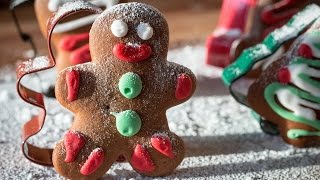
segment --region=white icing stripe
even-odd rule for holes
[[[254,65],[252,69],[257,69],[262,66],[262,69],[263,71],[267,69],[274,61],[278,60],[281,55],[283,55],[284,51],[284,47],[283,46],[277,50],[274,54],[267,58],[258,62]]]
[[[311,77],[320,78],[320,71],[313,68],[310,68],[308,65],[304,64],[293,64],[295,65],[290,65],[288,69],[289,69],[291,75],[291,79],[290,82],[294,84],[299,87],[299,88],[311,93],[312,95],[317,96],[320,94],[320,90],[319,87],[316,87],[305,81],[299,77],[297,76],[302,73],[310,76]]]
[[[91,25],[94,21],[99,15],[97,14],[93,14],[95,15],[91,15],[84,17],[71,21],[63,23],[57,24],[55,28],[54,29],[53,33],[61,33],[71,31],[76,29],[87,25]]]
[[[276,92],[276,94],[278,99],[283,106],[288,109],[294,112],[295,115],[298,116],[303,117],[310,120],[316,120],[316,114],[314,110],[310,109],[311,108],[315,109],[318,110],[320,110],[320,106],[319,104],[308,101],[301,98],[300,98],[294,94],[288,89],[281,89]],[[309,107],[311,107],[310,108],[306,108],[307,107]],[[302,106],[307,106],[305,107]]]

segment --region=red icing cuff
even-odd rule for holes
[[[156,134],[152,136],[151,141],[152,146],[161,153],[167,156],[172,159],[174,158],[174,155],[172,149],[172,145],[169,138],[168,137]]]
[[[64,139],[64,144],[66,151],[66,153],[65,162],[69,163],[74,161],[78,155],[81,149],[82,149],[86,142],[84,137],[79,133],[77,132],[69,131],[65,134]]]
[[[100,167],[104,160],[104,154],[103,149],[99,148],[97,148],[93,150],[84,164],[81,168],[80,171],[81,174],[85,175],[89,175],[93,173]]]
[[[84,34],[68,35],[64,36],[61,40],[59,44],[59,47],[64,50],[66,51],[70,51],[74,50],[79,47],[84,43],[88,42],[89,40],[89,33],[82,33]]]
[[[67,99],[70,103],[71,102],[76,100],[78,96],[78,92],[80,84],[80,76],[79,72],[75,70],[70,70],[72,71],[67,71],[66,74],[67,93]]]
[[[72,52],[70,56],[70,62],[74,65],[85,63],[91,61],[91,57],[89,48],[89,44],[87,44],[78,49]]]
[[[113,53],[116,57],[122,61],[128,62],[131,63],[138,62],[146,59],[149,58],[152,52],[151,48],[150,46],[146,44],[136,45],[132,45],[120,43],[118,44],[116,44],[113,49]]]
[[[131,158],[131,162],[132,166],[142,172],[151,172],[155,170],[155,166],[152,161],[150,153],[148,152],[146,148],[142,147],[142,145],[138,144],[135,149]]]
[[[178,75],[176,88],[175,95],[176,99],[181,100],[185,99],[191,95],[192,87],[192,80],[188,75],[183,73]]]

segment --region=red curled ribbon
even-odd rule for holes
[[[80,1],[65,3],[53,16],[49,19],[47,27],[48,31],[47,38],[47,44],[49,53],[49,57],[39,57],[23,62],[18,66],[16,71],[17,79],[16,86],[19,96],[26,102],[30,104],[40,108],[39,114],[32,117],[29,121],[24,124],[22,131],[22,150],[25,157],[34,163],[46,166],[52,166],[52,153],[53,149],[47,148],[41,148],[34,145],[28,143],[28,139],[33,136],[40,132],[44,124],[46,115],[46,108],[44,102],[44,97],[43,93],[40,93],[28,88],[21,84],[21,79],[26,75],[38,72],[52,68],[55,66],[55,57],[54,57],[51,45],[51,39],[54,28],[61,20],[68,16],[81,12],[88,12],[96,14],[100,14],[102,11],[101,9],[89,3]]]

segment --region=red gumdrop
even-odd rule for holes
[[[72,52],[70,56],[70,62],[74,65],[85,63],[91,61],[91,57],[90,53],[89,44],[87,44],[78,49]]]
[[[149,58],[152,52],[151,48],[150,46],[146,44],[136,45],[130,45],[122,43],[118,43],[120,44],[116,44],[113,49],[113,53],[116,57],[122,61],[128,62],[131,63],[138,62],[146,59]]]
[[[282,68],[281,68],[278,73],[278,78],[279,82],[284,83],[282,84],[286,84],[289,83],[291,79],[291,75],[289,69],[286,67]]]
[[[192,80],[188,75],[183,73],[178,75],[176,88],[175,95],[176,99],[181,100],[185,99],[189,96],[190,96],[192,89]]]
[[[80,76],[79,72],[75,70],[70,70],[72,71],[67,71],[66,74],[67,93],[67,100],[71,102],[77,99],[78,95],[78,92],[80,84]]]
[[[168,137],[156,134],[151,137],[151,143],[153,147],[161,153],[167,156],[172,159],[174,158],[174,155],[172,149],[172,145],[169,138]]]
[[[131,162],[132,166],[142,172],[151,172],[155,170],[155,166],[152,161],[150,153],[148,152],[146,148],[142,147],[142,145],[138,144],[135,149],[131,158]]]
[[[69,131],[65,134],[64,139],[64,144],[66,151],[66,153],[65,162],[69,163],[74,161],[78,155],[80,151],[85,144],[86,143],[85,139],[80,133],[72,131]]]
[[[80,173],[84,175],[89,175],[93,173],[100,167],[104,160],[104,153],[103,149],[99,148],[97,148],[93,150],[86,161],[83,165],[80,170]]]
[[[70,51],[74,50],[82,45],[83,43],[88,42],[89,38],[89,33],[83,33],[81,34],[77,34],[67,35],[63,37],[59,43],[59,47],[64,50],[66,51]]]
[[[299,47],[298,51],[298,55],[306,58],[311,59],[313,58],[313,55],[312,50],[309,45],[305,44],[301,44]]]

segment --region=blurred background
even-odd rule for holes
[[[170,33],[170,48],[177,47],[188,44],[204,44],[206,38],[213,30],[216,24],[221,6],[221,0],[173,0],[175,1],[167,0],[141,0],[140,2],[144,2],[152,5],[159,9],[164,15],[169,23]],[[13,63],[17,61],[25,58],[30,55],[30,45],[21,40],[18,33],[9,10],[9,0],[0,0],[0,66]],[[47,53],[47,51],[44,39],[40,33],[34,12],[33,1],[23,4],[16,9],[16,13],[22,30],[26,33],[30,34],[36,45],[36,46],[40,53],[39,54],[43,55]]]

